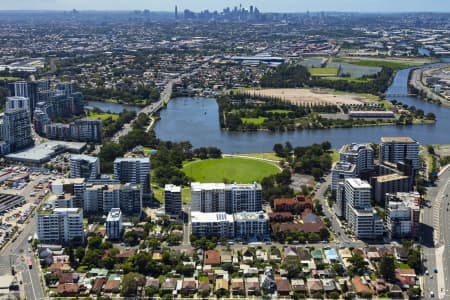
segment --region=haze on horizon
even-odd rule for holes
[[[81,10],[124,10],[147,9],[155,11],[173,11],[176,4],[179,11],[186,9],[197,11],[208,9],[212,11],[216,10],[220,11],[226,7],[241,6],[247,8],[251,5],[258,7],[263,12],[290,12],[323,11],[362,12],[450,12],[450,1],[444,0],[371,0],[281,0],[277,1],[269,0],[244,0],[240,1],[232,0],[223,1],[213,0],[194,0],[190,1],[182,0],[169,0],[165,1],[151,0],[22,0],[18,1],[2,0],[0,3],[0,10],[70,10],[74,9]]]

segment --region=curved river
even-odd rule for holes
[[[220,129],[218,113],[218,105],[214,99],[202,98],[179,98],[171,100],[166,108],[160,112],[161,120],[156,123],[155,130],[157,136],[163,140],[180,141],[190,141],[194,147],[213,146],[220,148],[224,153],[246,153],[271,151],[275,143],[291,142],[295,146],[308,145],[314,143],[319,143],[329,140],[335,149],[345,144],[355,142],[379,142],[381,136],[411,136],[423,144],[450,144],[450,109],[442,106],[438,106],[413,97],[395,97],[395,99],[405,104],[412,105],[423,110],[427,113],[432,112],[437,116],[437,123],[430,125],[388,126],[310,130],[276,133],[266,132],[228,132]],[[398,72],[386,94],[407,94],[407,85],[410,69],[403,69]]]

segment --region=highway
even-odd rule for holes
[[[425,299],[431,299],[430,293],[431,291],[435,294],[435,298],[442,299],[450,299],[450,229],[447,222],[450,212],[450,176],[450,169],[446,169],[440,175],[435,187],[428,187],[428,199],[430,199],[431,207],[425,207],[423,214],[422,235],[423,255],[426,260],[425,265],[429,272],[429,276],[424,276],[424,293]],[[437,274],[433,273],[435,268],[437,268]]]

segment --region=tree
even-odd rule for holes
[[[410,287],[407,291],[407,295],[411,298],[416,298],[420,297],[421,293],[421,291],[420,287]]]
[[[138,233],[134,230],[129,230],[131,231],[127,231],[124,236],[124,241],[128,244],[132,246],[137,245],[139,238]]]
[[[348,263],[349,261],[352,265],[349,267],[349,271],[351,275],[357,275],[362,276],[366,271],[366,267],[367,263],[362,256],[357,255],[353,255],[352,257],[348,259]]]
[[[381,258],[379,267],[379,271],[381,275],[386,281],[393,282],[395,279],[395,260],[393,256],[387,255],[383,255]]]
[[[131,297],[136,296],[138,286],[143,286],[145,283],[145,278],[143,275],[136,273],[132,272],[127,274],[123,277],[122,284],[121,295],[125,297]]]
[[[83,261],[82,260],[85,254],[85,248],[84,248],[80,246],[81,247],[78,247],[75,251],[75,256],[79,261]]]
[[[302,267],[301,263],[298,258],[288,258],[283,264],[283,269],[285,269],[288,273],[287,277],[291,279],[291,278],[295,278],[299,276],[302,272]]]
[[[273,150],[276,155],[280,157],[285,157],[284,148],[282,144],[281,144],[278,143],[273,146]]]

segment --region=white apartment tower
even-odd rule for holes
[[[79,208],[47,208],[45,209],[41,209],[37,214],[37,232],[38,238],[41,243],[50,243],[63,244],[73,241],[84,242],[83,215],[83,210]]]

